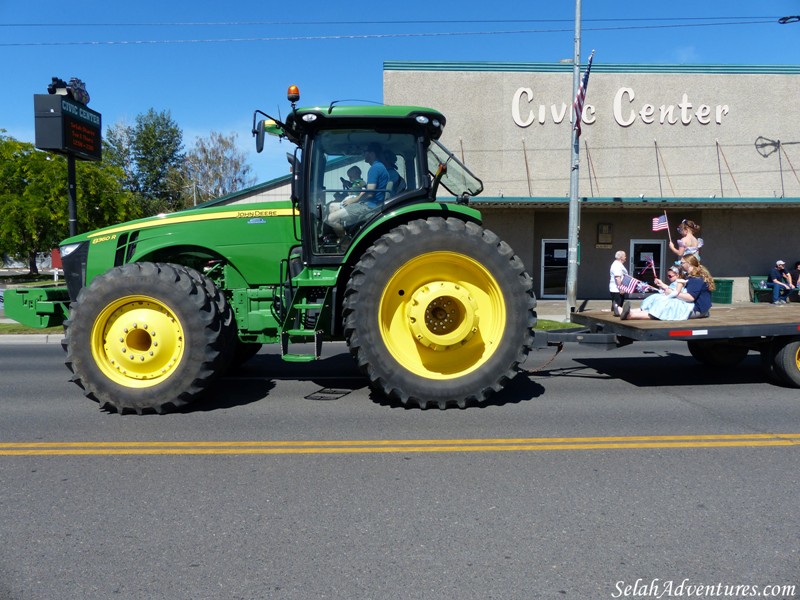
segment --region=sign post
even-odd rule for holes
[[[95,161],[101,160],[102,144],[101,114],[87,107],[89,97],[82,82],[76,78],[71,79],[69,85],[57,78],[53,78],[53,83],[48,86],[49,94],[34,94],[35,132],[35,145],[38,149],[62,154],[67,157],[68,175],[69,236],[77,235],[76,159]]]

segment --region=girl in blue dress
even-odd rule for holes
[[[678,267],[672,266],[667,273],[669,284],[657,278],[653,282],[661,289],[660,293],[652,295],[644,299],[641,305],[641,310],[647,312],[649,317],[661,320],[683,320],[687,319],[692,310],[692,304],[676,297],[683,289],[686,283],[685,279],[681,278],[681,273]]]
[[[676,297],[667,299],[669,303],[682,302],[678,309],[669,308],[679,314],[673,314],[668,319],[669,313],[665,311],[659,312],[660,317],[651,311],[639,309],[631,309],[630,302],[626,301],[623,306],[621,320],[639,319],[682,320],[708,317],[712,303],[711,298],[711,292],[715,290],[715,284],[712,276],[705,267],[701,265],[695,254],[681,258],[681,266],[688,276],[684,287]]]

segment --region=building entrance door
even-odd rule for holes
[[[654,285],[655,274],[650,264],[654,265],[658,278],[664,280],[665,272],[667,268],[671,265],[670,257],[665,256],[666,244],[664,240],[631,240],[628,268],[631,276],[649,284]]]
[[[540,298],[566,298],[566,286],[568,255],[568,240],[558,239],[543,239],[541,249],[542,259],[540,277]]]

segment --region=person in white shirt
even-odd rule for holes
[[[615,253],[615,259],[610,268],[610,274],[609,289],[611,297],[611,310],[615,316],[620,316],[621,312],[621,308],[625,301],[626,297],[625,293],[620,290],[619,286],[621,285],[623,277],[628,274],[625,264],[627,257],[625,251],[620,250]]]

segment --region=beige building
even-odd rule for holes
[[[796,99],[800,66],[604,65],[596,59],[591,72],[582,120],[579,193],[581,204],[578,298],[602,298],[608,294],[608,267],[617,249],[627,250],[631,272],[638,272],[652,256],[660,273],[675,259],[667,247],[667,231],[651,231],[652,219],[666,212],[675,239],[675,227],[684,217],[700,223],[706,244],[701,257],[716,278],[730,278],[765,273],[779,257],[793,265],[800,257],[800,105]],[[420,63],[388,62],[384,64],[384,101],[388,104],[413,104],[438,108],[448,119],[442,141],[484,181],[484,191],[475,203],[484,212],[485,224],[511,243],[533,275],[539,297],[564,297],[571,142],[572,64],[505,63]]]

